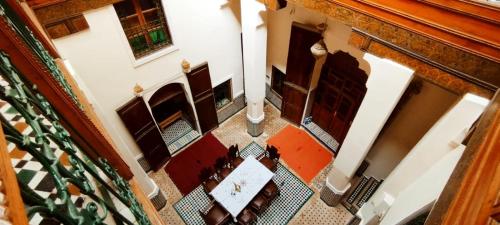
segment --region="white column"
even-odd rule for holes
[[[250,135],[255,136],[259,136],[263,131],[264,110],[263,110],[265,94],[267,41],[267,24],[264,22],[267,15],[265,5],[255,0],[241,0],[241,10],[243,49],[244,81],[245,83],[245,94],[247,101],[247,130]]]
[[[340,172],[349,179],[353,176],[355,172],[364,159],[390,115],[412,79],[414,71],[408,68],[386,59],[382,59],[367,53],[363,58],[370,64],[370,72],[367,84],[367,91],[358,111],[347,134],[339,153],[334,162],[333,166]]]

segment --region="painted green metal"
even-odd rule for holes
[[[137,200],[127,181],[120,177],[114,168],[103,158],[93,162],[89,160],[73,141],[69,133],[59,122],[59,118],[47,100],[37,92],[36,87],[25,82],[22,76],[11,62],[9,58],[4,52],[0,51],[0,75],[3,79],[0,86],[0,99],[11,105],[24,119],[26,124],[33,130],[34,138],[19,132],[4,115],[0,115],[0,120],[8,142],[15,144],[21,150],[25,151],[33,156],[53,178],[57,195],[57,201],[42,197],[22,182],[18,182],[22,190],[22,196],[27,206],[28,217],[37,213],[44,216],[53,218],[65,224],[103,224],[109,213],[115,220],[117,224],[134,224],[117,210],[113,203],[97,194],[94,182],[124,204],[134,216],[138,225],[147,225],[151,224],[141,205]],[[87,196],[92,200],[79,210],[71,200],[71,195],[68,189],[69,183],[78,188],[81,193]],[[68,156],[70,167],[65,167],[55,155],[50,145],[55,145]],[[112,184],[108,184],[101,173],[110,180]]]
[[[71,87],[58,67],[55,62],[54,59],[45,48],[41,42],[34,36],[32,31],[24,24],[10,7],[6,1],[2,0],[0,3],[0,15],[7,23],[12,30],[17,33],[17,34],[38,57],[45,65],[50,72],[53,77],[57,80],[60,85],[65,91],[80,108],[84,107],[79,103],[79,102]]]

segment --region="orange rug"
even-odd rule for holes
[[[279,133],[268,140],[268,144],[276,147],[281,155],[281,159],[283,159],[289,167],[295,171],[305,182],[310,183],[313,178],[324,168],[330,163],[333,158],[333,154],[319,143],[305,131],[290,125],[289,125],[279,132]]]

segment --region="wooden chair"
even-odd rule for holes
[[[212,201],[209,206],[205,209],[199,212],[204,221],[207,225],[220,225],[228,223],[230,220],[230,214],[222,207],[217,203],[213,201]]]
[[[238,224],[243,225],[247,225],[251,224],[255,221],[257,220],[257,215],[250,209],[246,208],[237,216],[237,220]]]
[[[199,178],[202,185],[203,189],[205,192],[209,197],[209,198],[213,198],[208,194],[219,184],[219,182],[215,177],[213,174],[211,169],[209,168],[203,168],[200,173]]]
[[[278,171],[277,170],[277,166],[279,162],[280,155],[276,147],[267,145],[266,150],[259,158],[259,161],[270,170],[274,172]]]
[[[228,176],[231,172],[232,170],[229,166],[227,161],[225,157],[220,157],[216,159],[215,166],[218,175],[221,179],[221,180]]]
[[[244,160],[241,156],[240,158],[240,154],[237,143],[236,145],[229,146],[228,154],[228,158],[229,158],[231,164],[234,168],[240,165]]]
[[[250,203],[250,207],[258,214],[260,214],[264,212],[268,207],[270,203],[269,199],[261,192],[262,193],[257,194],[254,198]]]
[[[272,180],[265,185],[262,191],[263,194],[271,201],[277,197],[280,193],[280,191],[278,187],[274,181]]]

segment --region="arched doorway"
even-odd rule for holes
[[[339,51],[328,55],[325,63],[323,66],[314,101],[312,109],[312,121],[328,133],[341,145],[357,112],[367,90],[366,83],[368,77],[365,71],[359,69],[359,63],[356,58],[343,51]]]
[[[159,127],[163,138],[166,143],[171,154],[176,152],[199,136],[199,134],[196,130],[196,122],[193,109],[190,103],[188,102],[186,93],[182,84],[178,83],[172,83],[164,86],[157,90],[151,97],[148,102],[153,116]]]

